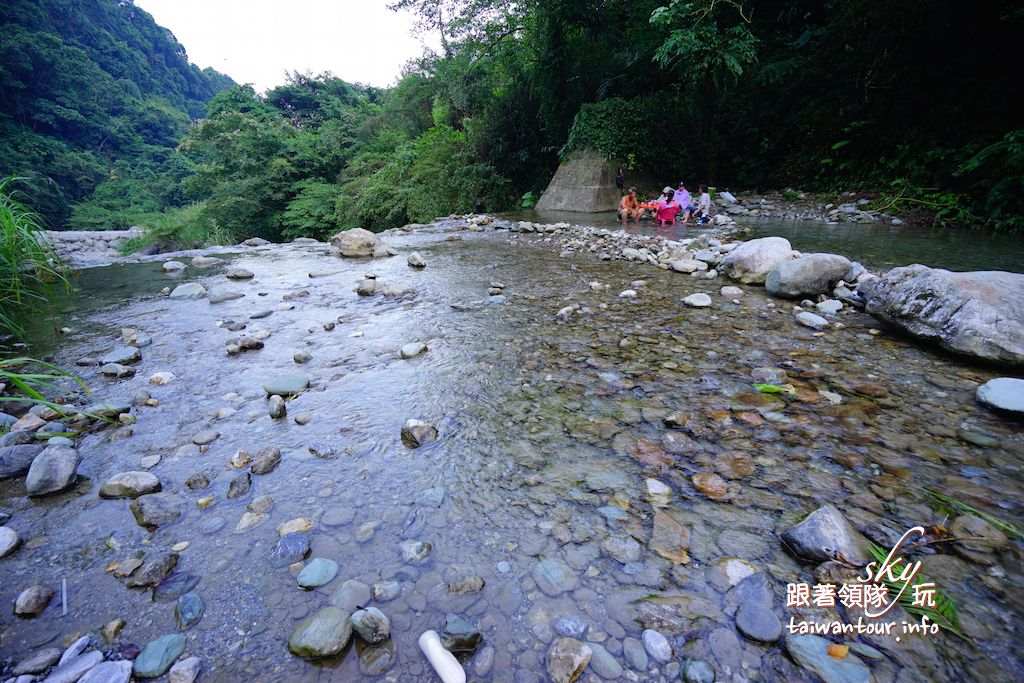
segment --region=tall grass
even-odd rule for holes
[[[67,272],[51,245],[47,243],[40,233],[43,228],[42,218],[23,203],[15,186],[25,178],[9,176],[0,181],[0,330],[15,336],[24,335],[24,329],[18,320],[32,304],[45,303],[44,285],[56,282],[68,286]]]
[[[60,393],[63,383],[72,382],[80,387],[87,394],[91,393],[85,383],[78,377],[53,365],[31,358],[19,357],[0,360],[0,383],[18,392],[2,396],[2,401],[43,405],[62,413],[68,409],[47,399],[47,394]]]

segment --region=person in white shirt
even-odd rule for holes
[[[707,186],[702,183],[699,187],[700,194],[696,206],[687,205],[683,221],[684,226],[688,224],[692,215],[697,223],[704,222],[710,217],[711,201]]]

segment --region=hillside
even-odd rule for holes
[[[184,48],[167,29],[158,26],[150,15],[127,0],[6,0],[0,7],[0,25],[4,38],[0,45],[0,174],[29,173],[53,178],[63,195],[37,185],[35,201],[52,224],[61,225],[70,217],[70,205],[88,198],[103,180],[112,181],[105,191],[117,203],[155,211],[180,201],[178,186],[187,169],[171,154],[191,119],[201,116],[210,97],[233,84],[230,78],[211,69],[202,70],[189,62]],[[91,214],[78,215],[78,223],[105,227],[103,196]],[[146,183],[133,183],[133,196],[127,197],[116,182],[127,178],[146,179]]]

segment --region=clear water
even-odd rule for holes
[[[155,554],[187,540],[177,571],[197,574],[207,613],[188,634],[187,652],[202,657],[205,681],[369,681],[355,645],[337,658],[311,663],[289,655],[285,642],[299,620],[323,607],[344,580],[401,582],[399,598],[376,605],[391,618],[394,659],[381,681],[434,681],[415,640],[425,629],[442,629],[447,612],[459,613],[479,627],[495,661],[486,673],[475,673],[482,653],[465,663],[473,681],[545,680],[544,659],[556,620],[578,614],[621,665],[622,640],[652,626],[667,634],[681,659],[704,658],[724,681],[727,670],[768,681],[808,681],[777,645],[756,644],[738,635],[713,567],[724,557],[746,558],[768,576],[780,617],[787,581],[810,581],[812,570],[783,552],[777,534],[821,504],[837,503],[859,528],[900,530],[945,519],[922,488],[942,490],[1022,526],[1021,429],[975,403],[975,387],[995,375],[896,338],[866,334],[877,323],[857,311],[842,315],[845,328],[816,337],[754,287],[736,305],[717,294],[720,285],[632,263],[601,263],[588,254],[563,260],[543,236],[492,233],[450,242],[435,233],[394,238],[404,256],[377,261],[341,261],[317,246],[291,246],[236,256],[229,262],[257,273],[250,282],[228,283],[221,268],[187,271],[183,277],[242,290],[246,297],[213,306],[207,300],[174,302],[156,292],[177,282],[155,264],[118,266],[85,272],[53,324],[72,328],[72,334],[34,345],[61,366],[111,349],[126,325],[151,334],[135,379],[110,381],[86,367],[81,373],[97,396],[124,401],[146,387],[161,405],[133,409],[138,423],[85,436],[80,447],[82,481],[72,493],[28,500],[20,478],[0,482],[0,504],[27,545],[0,563],[0,602],[9,605],[27,585],[68,583],[69,616],[62,618],[56,601],[36,620],[0,615],[0,658],[15,658],[124,617],[123,642],[141,644],[175,629],[174,602],[153,602],[148,592],[127,589],[105,569],[137,553]],[[1024,678],[1013,626],[1024,617],[1020,544],[1015,542],[1000,554],[1000,576],[951,554],[930,556],[924,568],[958,604],[967,640],[944,635],[886,648],[887,660],[874,666],[876,680],[992,681]],[[99,484],[150,455],[162,456],[153,473],[185,503],[182,519],[151,533],[136,525],[127,501],[98,499]],[[280,523],[299,517],[311,519],[312,556],[336,559],[342,568],[332,583],[307,593],[297,587],[293,571],[270,562]],[[654,512],[643,491],[646,477],[656,477],[673,489],[667,510],[691,531],[690,563],[675,564],[648,549]],[[280,447],[283,462],[240,499],[226,499],[234,452]],[[286,371],[306,374],[312,386],[288,404],[288,420],[271,421],[261,384]],[[752,471],[730,480],[727,500],[711,500],[693,487],[691,474],[722,469],[723,454],[739,452]],[[352,286],[366,271],[416,288],[413,299],[358,298]],[[224,343],[239,335],[216,325],[230,319],[272,332],[263,349],[227,357]],[[542,558],[569,566],[577,587],[553,597],[541,592],[532,574]],[[758,394],[750,387],[757,367],[777,367],[800,392],[794,397]],[[439,428],[439,441],[412,451],[400,443],[399,429],[408,417],[429,420]],[[269,520],[247,533],[233,532],[249,501],[261,494],[274,497]],[[633,537],[643,548],[636,565],[622,566],[600,547],[612,535]],[[420,567],[403,562],[398,544],[411,536],[434,544],[433,555]],[[477,574],[487,583],[479,593],[448,595],[446,582]],[[683,309],[679,299],[704,290],[716,301],[712,309]],[[430,352],[411,360],[399,360],[397,349],[410,341],[425,341]],[[208,489],[189,491],[183,482],[201,470],[218,474]],[[592,311],[563,324],[553,314],[572,301]],[[979,448],[960,436],[964,429],[991,435],[999,445]],[[670,466],[648,466],[635,457],[638,450],[664,453]],[[662,418],[675,410],[688,415],[687,430],[668,430]],[[192,436],[210,428],[221,434],[206,451],[192,444]],[[429,263],[423,272],[407,268],[404,255],[416,248]],[[634,302],[615,296],[639,278],[648,282]],[[663,666],[636,675],[638,680],[679,679]],[[176,374],[172,385],[149,386],[145,379],[158,370]],[[492,281],[505,283],[505,303],[491,303],[486,293]],[[286,294],[306,289],[293,310],[275,310]],[[315,458],[308,447],[326,444],[338,451],[334,459]],[[422,502],[423,491],[444,487],[441,506]],[[840,393],[843,405],[831,406],[817,390]],[[313,355],[306,365],[292,362],[297,349]],[[217,502],[203,511],[195,503],[204,495]],[[248,318],[264,308],[276,311],[262,320]],[[620,348],[623,336],[637,340],[636,348]],[[591,291],[592,280],[610,285],[607,291]],[[461,313],[450,305],[480,302]]]

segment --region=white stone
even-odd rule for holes
[[[152,374],[148,380],[149,384],[160,385],[165,385],[170,383],[175,379],[175,375],[173,373],[166,371],[163,371]]]
[[[13,552],[20,546],[21,540],[18,534],[11,528],[4,526],[0,526],[0,558],[5,557]]]
[[[976,393],[977,400],[984,404],[997,409],[1019,414],[1024,414],[1024,379],[1002,377],[993,379],[980,386]]]
[[[688,296],[682,300],[685,305],[696,308],[702,308],[711,306],[712,302],[710,296],[705,293],[696,293]]]
[[[803,311],[796,314],[796,318],[799,323],[805,326],[818,330],[825,329],[829,327],[828,321],[822,317],[808,311]]]

